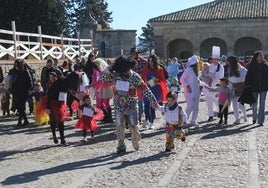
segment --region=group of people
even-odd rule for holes
[[[213,121],[215,112],[219,118],[219,124],[228,124],[228,107],[231,102],[235,118],[234,124],[240,124],[242,118],[246,123],[248,120],[244,104],[248,104],[251,105],[253,117],[252,122],[253,124],[257,123],[261,126],[263,125],[265,117],[265,101],[268,88],[267,82],[268,78],[268,64],[262,51],[257,51],[253,56],[251,61],[248,65],[247,68],[240,64],[238,58],[231,56],[227,57],[225,66],[221,65],[219,54],[211,57],[211,63],[203,63],[201,71],[201,76],[198,67],[199,60],[197,56],[193,56],[188,59],[188,66],[182,75],[180,80],[184,88],[184,93],[187,105],[186,109],[186,113],[188,117],[188,121],[190,125],[199,126],[197,118],[198,118],[199,101],[200,93],[203,92],[206,100],[208,112],[208,122]],[[240,111],[242,112],[242,116],[240,116]],[[259,106],[257,111],[258,104]]]
[[[239,124],[241,119],[239,110],[242,111],[244,121],[248,121],[244,103],[250,104],[253,112],[253,118],[252,123],[263,125],[265,117],[265,101],[268,88],[268,64],[262,51],[256,52],[247,68],[240,65],[237,58],[233,56],[226,57],[225,65],[221,65],[219,54],[212,54],[211,63],[203,63],[200,70],[200,58],[195,55],[189,58],[185,68],[174,57],[167,67],[161,63],[159,58],[154,53],[146,59],[141,57],[141,53],[132,47],[130,55],[119,56],[113,63],[108,63],[103,58],[98,58],[92,53],[88,56],[88,60],[77,57],[73,71],[71,62],[64,61],[61,66],[57,66],[57,60],[48,59],[46,65],[42,70],[40,80],[33,81],[32,76],[24,60],[15,60],[14,67],[9,74],[12,81],[9,90],[13,97],[13,101],[20,117],[17,126],[21,126],[29,124],[25,111],[25,104],[28,96],[32,95],[39,104],[35,106],[36,121],[40,123],[49,122],[55,145],[59,142],[56,133],[56,126],[59,130],[61,145],[67,145],[64,136],[64,122],[76,110],[78,119],[74,127],[78,129],[82,129],[83,141],[87,141],[87,130],[92,137],[98,128],[97,120],[109,123],[113,122],[110,100],[113,98],[117,140],[117,153],[126,153],[125,134],[126,127],[130,130],[132,143],[135,150],[139,150],[141,137],[139,131],[139,124],[146,128],[149,123],[149,128],[153,129],[156,116],[155,110],[160,110],[166,121],[166,147],[165,151],[169,152],[174,149],[174,138],[184,141],[186,137],[183,129],[183,125],[199,126],[198,121],[200,94],[204,94],[206,99],[208,111],[208,122],[213,121],[215,109],[219,118],[218,124],[228,124],[228,106],[232,102],[235,118],[234,124]],[[179,106],[177,98],[181,83],[186,101],[186,107],[185,111]],[[247,97],[242,97],[246,91],[252,92],[253,100],[248,102]],[[94,92],[96,100],[96,105],[91,104]]]

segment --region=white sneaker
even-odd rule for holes
[[[150,129],[154,129],[155,128],[153,123],[150,124]]]
[[[142,128],[146,128],[148,121],[146,121],[144,120],[142,127]]]
[[[240,119],[236,119],[238,120],[235,120],[234,124],[236,125],[240,124]]]
[[[81,140],[81,142],[87,142],[87,137],[83,137]]]

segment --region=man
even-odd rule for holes
[[[134,71],[140,75],[141,75],[142,71],[148,64],[147,60],[143,59],[141,56],[141,52],[140,52],[135,48],[137,47],[134,47],[130,49],[130,56],[132,56],[137,62],[137,63],[133,69]],[[138,119],[140,124],[141,122],[142,117],[144,110],[144,98],[141,92],[138,91]],[[143,127],[145,127],[146,122],[145,121]]]
[[[218,85],[219,79],[220,79],[224,77],[224,69],[222,65],[222,64],[219,63],[220,57],[220,48],[216,46],[213,46],[211,64],[209,69],[210,83],[210,87],[216,87],[217,83]],[[213,109],[215,105],[218,113],[219,110],[218,109],[218,102],[217,93],[215,92],[209,91],[205,89],[204,90],[204,94],[206,98],[208,109],[208,117],[209,115],[208,122],[209,122],[213,120],[213,119],[214,114]]]
[[[46,64],[47,65],[43,67],[41,73],[41,84],[44,90],[48,89],[47,86],[47,84],[49,80],[49,73],[51,72],[55,72],[57,74],[57,78],[59,78],[63,77],[63,75],[61,71],[58,67],[53,66],[53,61],[52,59],[48,59]]]

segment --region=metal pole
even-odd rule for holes
[[[13,34],[14,48],[15,51],[14,58],[17,59],[17,43],[16,34],[16,30],[15,21],[12,21],[12,28]]]

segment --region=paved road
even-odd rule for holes
[[[142,138],[140,150],[136,151],[132,148],[129,131],[127,129],[127,152],[123,155],[115,154],[116,138],[113,124],[100,124],[100,131],[85,144],[80,144],[81,133],[73,128],[76,120],[66,122],[66,139],[71,145],[67,147],[53,144],[49,126],[35,126],[33,116],[29,117],[31,125],[20,129],[15,128],[17,116],[1,117],[0,122],[0,187],[46,187],[50,188],[65,187],[85,187],[125,187],[129,188],[158,187],[218,187],[246,187],[255,188],[268,187],[268,120],[266,115],[266,122],[265,126],[252,125],[251,111],[248,110],[249,117],[248,122],[237,125],[230,125],[234,120],[234,114],[229,114],[229,127],[219,127],[216,120],[207,124],[206,106],[203,97],[201,97],[199,118],[202,128],[190,131],[185,143],[177,141],[175,151],[171,153],[165,153],[165,135],[161,115],[157,112],[157,129],[151,130],[141,128]],[[181,106],[185,107],[186,103],[182,102]],[[268,103],[265,107],[268,111]],[[184,99],[181,94],[180,99]]]

